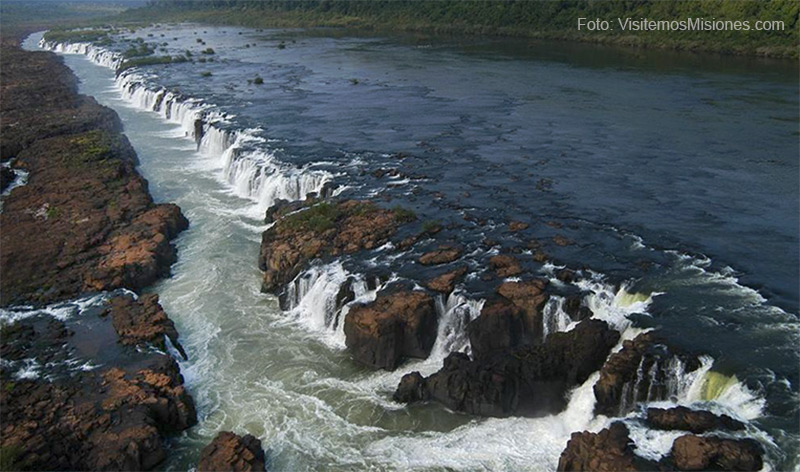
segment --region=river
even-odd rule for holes
[[[345,34],[340,31],[265,30],[189,25],[157,25],[115,35],[118,43],[102,51],[63,47],[65,61],[80,79],[80,90],[119,113],[156,201],[177,202],[192,225],[177,241],[180,256],[169,277],[153,288],[178,328],[190,359],[180,364],[199,411],[200,425],[173,440],[169,470],[187,470],[203,447],[220,429],[254,434],[264,442],[271,470],[343,470],[362,469],[553,470],[571,431],[603,428],[611,419],[592,415],[594,376],[575,390],[564,413],[543,418],[480,419],[432,405],[407,407],[390,400],[401,375],[410,371],[435,372],[448,351],[465,347],[462,316],[475,317],[488,289],[480,275],[499,247],[516,247],[523,256],[542,244],[552,263],[525,262],[529,272],[552,276],[553,264],[585,269],[585,302],[629,337],[645,328],[661,327],[672,344],[711,356],[705,368],[735,376],[715,399],[702,398],[692,380],[669,403],[696,404],[749,421],[749,432],[764,444],[773,470],[798,467],[798,226],[798,76],[793,63],[544,42]],[[274,297],[261,293],[257,259],[265,210],[278,198],[298,199],[329,187],[340,197],[369,198],[413,209],[422,221],[436,221],[446,228],[438,237],[463,243],[471,273],[457,293],[440,302],[440,335],[430,359],[408,363],[394,372],[374,372],[353,363],[343,348],[341,329],[325,317],[326,308],[347,276],[426,280],[431,272],[411,262],[432,240],[404,253],[387,246],[368,254],[321,262],[309,271],[292,310],[283,312]],[[159,54],[190,55],[194,62],[145,67],[114,78],[114,53],[137,39],[159,45]],[[646,432],[632,412],[627,419],[640,453],[656,458],[668,451],[675,434]],[[192,137],[196,113],[202,113],[207,124],[199,146]],[[512,219],[532,224],[521,233],[506,230]],[[170,116],[152,111],[157,101],[163,109],[172,100]],[[549,243],[557,235],[575,243],[564,246]],[[25,47],[35,49],[42,35],[32,35]],[[361,300],[375,296],[364,288]]]

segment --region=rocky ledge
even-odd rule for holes
[[[42,313],[3,327],[0,349],[4,362],[0,371],[0,422],[3,426],[0,443],[6,463],[14,470],[150,470],[166,458],[163,435],[184,430],[197,422],[193,400],[184,387],[178,365],[171,356],[151,349],[163,345],[164,323],[156,317],[139,317],[137,331],[153,335],[135,336],[115,322],[121,306],[130,307],[130,312],[143,313],[160,308],[155,297],[136,300],[131,294],[119,294],[107,300],[98,302],[63,321]]]
[[[266,472],[266,464],[265,454],[262,448],[260,439],[248,434],[243,437],[228,431],[222,431],[201,451],[197,472]]]
[[[635,339],[623,342],[623,348],[609,358],[601,370],[599,379],[594,388],[596,400],[595,413],[610,416],[621,416],[632,410],[638,402],[664,400],[668,399],[670,393],[668,378],[676,370],[693,373],[701,364],[696,356],[669,347],[656,332],[651,331],[639,335]]]
[[[42,304],[74,297],[79,293],[124,288],[139,290],[167,273],[177,254],[169,241],[189,225],[176,205],[156,205],[148,192],[147,181],[135,171],[136,155],[125,137],[119,133],[121,126],[115,113],[76,92],[75,80],[70,71],[51,53],[22,51],[18,48],[3,47],[2,90],[0,144],[3,159],[15,158],[14,165],[29,172],[27,184],[16,188],[3,199],[0,264],[4,275],[0,281],[0,305],[25,303]]]
[[[135,170],[137,159],[114,112],[77,93],[76,79],[54,53],[26,52],[4,41],[1,52],[0,159],[28,173],[27,182],[4,195],[0,224],[0,306],[12,306],[0,333],[0,422],[2,426],[0,445],[3,467],[12,470],[150,470],[166,458],[165,437],[196,424],[195,404],[185,389],[177,362],[167,353],[167,340],[185,358],[176,330],[153,294],[140,297],[127,290],[140,290],[167,273],[177,254],[170,241],[189,224],[176,205],[153,203],[146,181]],[[4,170],[3,183],[13,175]],[[44,311],[30,308],[51,304]]]
[[[586,319],[569,332],[552,333],[543,344],[528,345],[513,349],[496,351],[473,358],[461,353],[452,353],[445,359],[443,368],[426,379],[416,372],[404,376],[394,396],[394,400],[407,403],[420,401],[435,400],[454,410],[485,416],[507,416],[511,415],[534,416],[556,413],[565,407],[566,395],[569,389],[585,381],[589,375],[599,369],[619,338],[619,333],[610,329],[604,321]]]
[[[272,227],[263,233],[258,267],[264,272],[262,292],[279,294],[288,282],[295,278],[313,259],[354,253],[361,250],[375,249],[386,243],[400,225],[414,219],[414,215],[407,211],[385,209],[367,201],[348,200],[334,203],[323,202],[315,203],[278,219]],[[273,209],[267,213],[271,215],[281,212]]]
[[[762,448],[754,439],[734,439],[715,436],[697,436],[690,434],[680,436],[675,440],[669,453],[658,462],[636,455],[636,448],[630,438],[628,428],[621,422],[616,422],[598,433],[584,432],[573,433],[559,460],[557,471],[592,472],[642,471],[699,471],[704,470],[737,471],[757,471],[763,468]],[[698,411],[698,414],[712,414]]]
[[[424,292],[418,291],[388,291],[380,294],[373,302],[352,307],[345,318],[344,330],[346,338],[346,345],[356,361],[373,367],[394,370],[403,358],[427,358],[437,337],[437,315],[432,297]]]

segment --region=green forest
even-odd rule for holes
[[[182,0],[153,0],[146,7],[126,12],[122,18],[145,21],[188,21],[256,27],[346,27],[373,30],[415,31],[442,34],[474,34],[585,41],[633,46],[781,57],[798,57],[798,20],[800,3],[795,0],[761,0],[590,1],[484,0],[214,0],[204,1]],[[577,22],[580,17],[592,19],[601,18],[616,23],[617,18],[665,20],[684,20],[688,18],[727,20],[767,21],[780,20],[786,25],[782,31],[622,31],[618,28],[610,31],[578,31]]]

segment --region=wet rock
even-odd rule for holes
[[[595,413],[610,416],[622,415],[633,409],[637,402],[667,399],[671,393],[670,388],[675,384],[669,380],[675,376],[674,370],[679,367],[684,372],[691,372],[697,369],[700,364],[696,356],[670,349],[656,333],[648,332],[639,335],[634,340],[624,341],[622,350],[609,357],[601,370],[599,379],[594,388],[596,400]]]
[[[532,280],[517,282],[505,282],[498,287],[497,292],[502,296],[507,299],[520,308],[531,318],[539,317],[541,310],[549,297],[545,290],[548,284],[547,280],[541,279],[532,279]]]
[[[424,378],[419,372],[415,371],[403,376],[393,396],[394,401],[405,403],[409,403],[425,401],[429,400],[429,394],[426,382]]]
[[[51,382],[31,380],[13,381],[3,375],[4,388],[0,392],[0,416],[4,428],[0,444],[4,452],[13,451],[13,457],[3,457],[12,470],[151,470],[166,458],[162,434],[184,430],[197,422],[192,399],[184,389],[177,364],[167,356],[151,356],[144,366],[119,368],[79,373],[76,377],[59,378]]]
[[[395,244],[395,247],[399,250],[404,251],[412,247],[420,239],[420,235],[417,234],[406,237],[400,241]]]
[[[656,465],[635,455],[634,446],[630,439],[627,427],[622,422],[615,422],[611,426],[595,434],[587,431],[573,433],[559,459],[557,470],[561,472],[612,472],[635,471],[648,471],[659,470]]]
[[[524,230],[528,228],[530,224],[518,221],[513,221],[511,222],[510,222],[508,227],[510,232],[515,232]]]
[[[263,233],[259,261],[259,267],[264,273],[261,291],[278,294],[284,286],[301,272],[312,259],[354,253],[361,250],[375,249],[388,241],[400,225],[414,219],[413,214],[405,211],[383,209],[372,203],[364,201],[349,200],[335,203],[321,203],[282,218],[273,226]]]
[[[433,300],[427,293],[416,291],[400,291],[392,293],[381,294],[371,303],[352,307],[345,318],[344,326],[346,346],[356,360],[371,367],[393,370],[406,357],[427,358],[435,341],[437,332],[437,318]]]
[[[452,292],[457,281],[465,275],[467,271],[467,267],[461,267],[457,269],[440,275],[432,279],[427,283],[427,287],[432,290],[443,293],[448,294]]]
[[[678,430],[689,431],[696,434],[704,433],[713,430],[745,430],[744,424],[726,415],[717,415],[707,411],[695,410],[680,406],[668,409],[647,408],[647,423],[651,428],[665,430]]]
[[[261,441],[252,435],[248,434],[243,437],[227,431],[222,431],[201,451],[197,468],[197,472],[266,472],[265,454],[262,448]]]
[[[556,275],[556,279],[562,282],[567,284],[572,283],[575,279],[576,275],[574,271],[566,268],[557,271],[555,275]]]
[[[501,351],[472,359],[462,353],[451,353],[445,360],[442,369],[422,381],[418,377],[404,379],[403,389],[397,393],[399,399],[417,400],[427,398],[433,399],[454,410],[485,416],[507,416],[511,415],[536,416],[559,412],[564,406],[566,392],[573,386],[586,380],[590,374],[598,369],[620,336],[616,331],[610,330],[605,322],[596,320],[585,320],[572,331],[554,333],[542,344]]]
[[[0,193],[6,190],[16,178],[16,174],[14,170],[8,167],[0,167]]]
[[[763,468],[762,447],[753,439],[728,439],[717,437],[686,435],[678,438],[674,441],[671,452],[672,458],[676,466],[681,470],[689,471],[708,470],[747,471],[757,471]]]
[[[443,245],[436,250],[425,253],[419,257],[418,262],[423,265],[435,265],[449,263],[455,261],[460,257],[462,252],[460,248]]]
[[[490,353],[532,343],[533,335],[529,326],[531,324],[522,309],[507,300],[500,299],[485,304],[479,317],[468,324],[468,331],[472,352],[476,358],[482,357]]]
[[[515,276],[521,274],[523,271],[518,260],[514,257],[509,255],[497,255],[492,257],[489,261],[491,268],[494,270],[498,277],[503,278]]]
[[[468,331],[473,354],[478,358],[494,351],[508,349],[542,342],[543,335],[542,309],[548,298],[545,290],[548,282],[538,279],[528,281],[522,282],[507,282],[500,285],[497,291],[503,298],[485,304],[479,317],[472,321],[468,326]]]
[[[168,317],[158,302],[158,294],[147,294],[135,299],[130,295],[115,297],[109,300],[109,311],[113,326],[122,344],[127,345],[139,345],[150,344],[166,352],[165,337],[169,339],[172,344],[185,360],[187,359],[186,353],[178,340],[178,333],[172,321]]]
[[[12,157],[29,172],[28,183],[5,196],[0,222],[0,304],[40,304],[79,297],[88,291],[120,288],[139,289],[167,273],[176,253],[170,242],[188,223],[175,205],[154,205],[145,180],[136,171],[137,158],[126,138],[119,134],[121,126],[116,113],[77,93],[76,79],[54,54],[9,48],[3,42],[1,75],[3,90],[0,113],[0,153],[3,159]],[[182,431],[196,423],[194,403],[184,388],[178,365],[172,358],[150,349],[137,349],[141,343],[163,346],[165,334],[177,341],[177,333],[154,297],[143,297],[140,304],[127,295],[105,307],[83,307],[79,319],[60,320],[40,314],[2,328],[0,351],[4,361],[0,367],[0,424],[4,425],[0,441],[3,466],[11,470],[151,470],[165,459],[165,434]],[[37,367],[23,377],[16,375],[22,362]],[[110,310],[111,316],[98,316]]]
[[[579,295],[570,295],[565,298],[563,306],[564,312],[574,321],[581,321],[591,317],[593,313],[589,308],[583,305],[583,297]]]

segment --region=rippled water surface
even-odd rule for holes
[[[81,54],[64,56],[81,80],[81,90],[119,112],[156,200],[177,202],[193,225],[178,240],[180,253],[171,278],[154,287],[179,329],[190,359],[181,365],[201,415],[200,425],[174,441],[173,470],[191,468],[201,447],[219,430],[247,431],[262,438],[273,470],[348,470],[365,467],[387,468],[544,470],[554,468],[571,431],[602,428],[610,419],[592,417],[594,376],[573,392],[568,409],[559,415],[536,419],[481,419],[448,411],[436,405],[406,407],[391,401],[391,394],[403,372],[437,370],[448,351],[464,347],[463,316],[474,316],[488,292],[479,275],[498,247],[519,247],[528,270],[547,275],[553,268],[530,260],[531,241],[537,241],[557,266],[586,267],[585,302],[630,337],[641,328],[661,326],[672,343],[712,356],[705,367],[739,379],[711,403],[691,388],[693,377],[673,402],[698,404],[751,421],[749,432],[765,444],[773,469],[797,468],[798,398],[798,100],[796,63],[607,49],[584,45],[408,37],[387,38],[326,32],[274,31],[167,25],[120,35],[163,45],[166,54],[191,54],[195,62],[149,67],[132,73],[120,83],[138,84],[139,92],[121,91],[112,70],[94,64]],[[421,221],[438,221],[447,226],[436,241],[425,241],[407,254],[387,248],[339,261],[323,261],[308,274],[299,305],[283,313],[274,298],[260,293],[260,275],[256,263],[265,208],[275,200],[319,189],[332,182],[342,197],[369,198],[414,209]],[[465,244],[472,273],[457,296],[441,300],[442,329],[431,359],[409,363],[392,373],[370,371],[355,365],[343,349],[340,330],[325,321],[325,303],[350,274],[366,279],[378,272],[394,272],[397,279],[426,280],[432,273],[409,262],[423,250],[449,239]],[[152,112],[152,90],[162,88],[203,103],[216,117],[200,148],[186,136],[194,121],[166,120]],[[668,450],[674,433],[645,433],[632,414],[628,422],[641,453],[657,458]],[[505,225],[513,219],[532,223],[526,231],[510,233]],[[239,137],[237,145],[211,135],[218,129]],[[566,248],[551,243],[556,234],[576,242]],[[397,168],[396,176],[374,172]],[[362,300],[375,295],[364,288]]]

